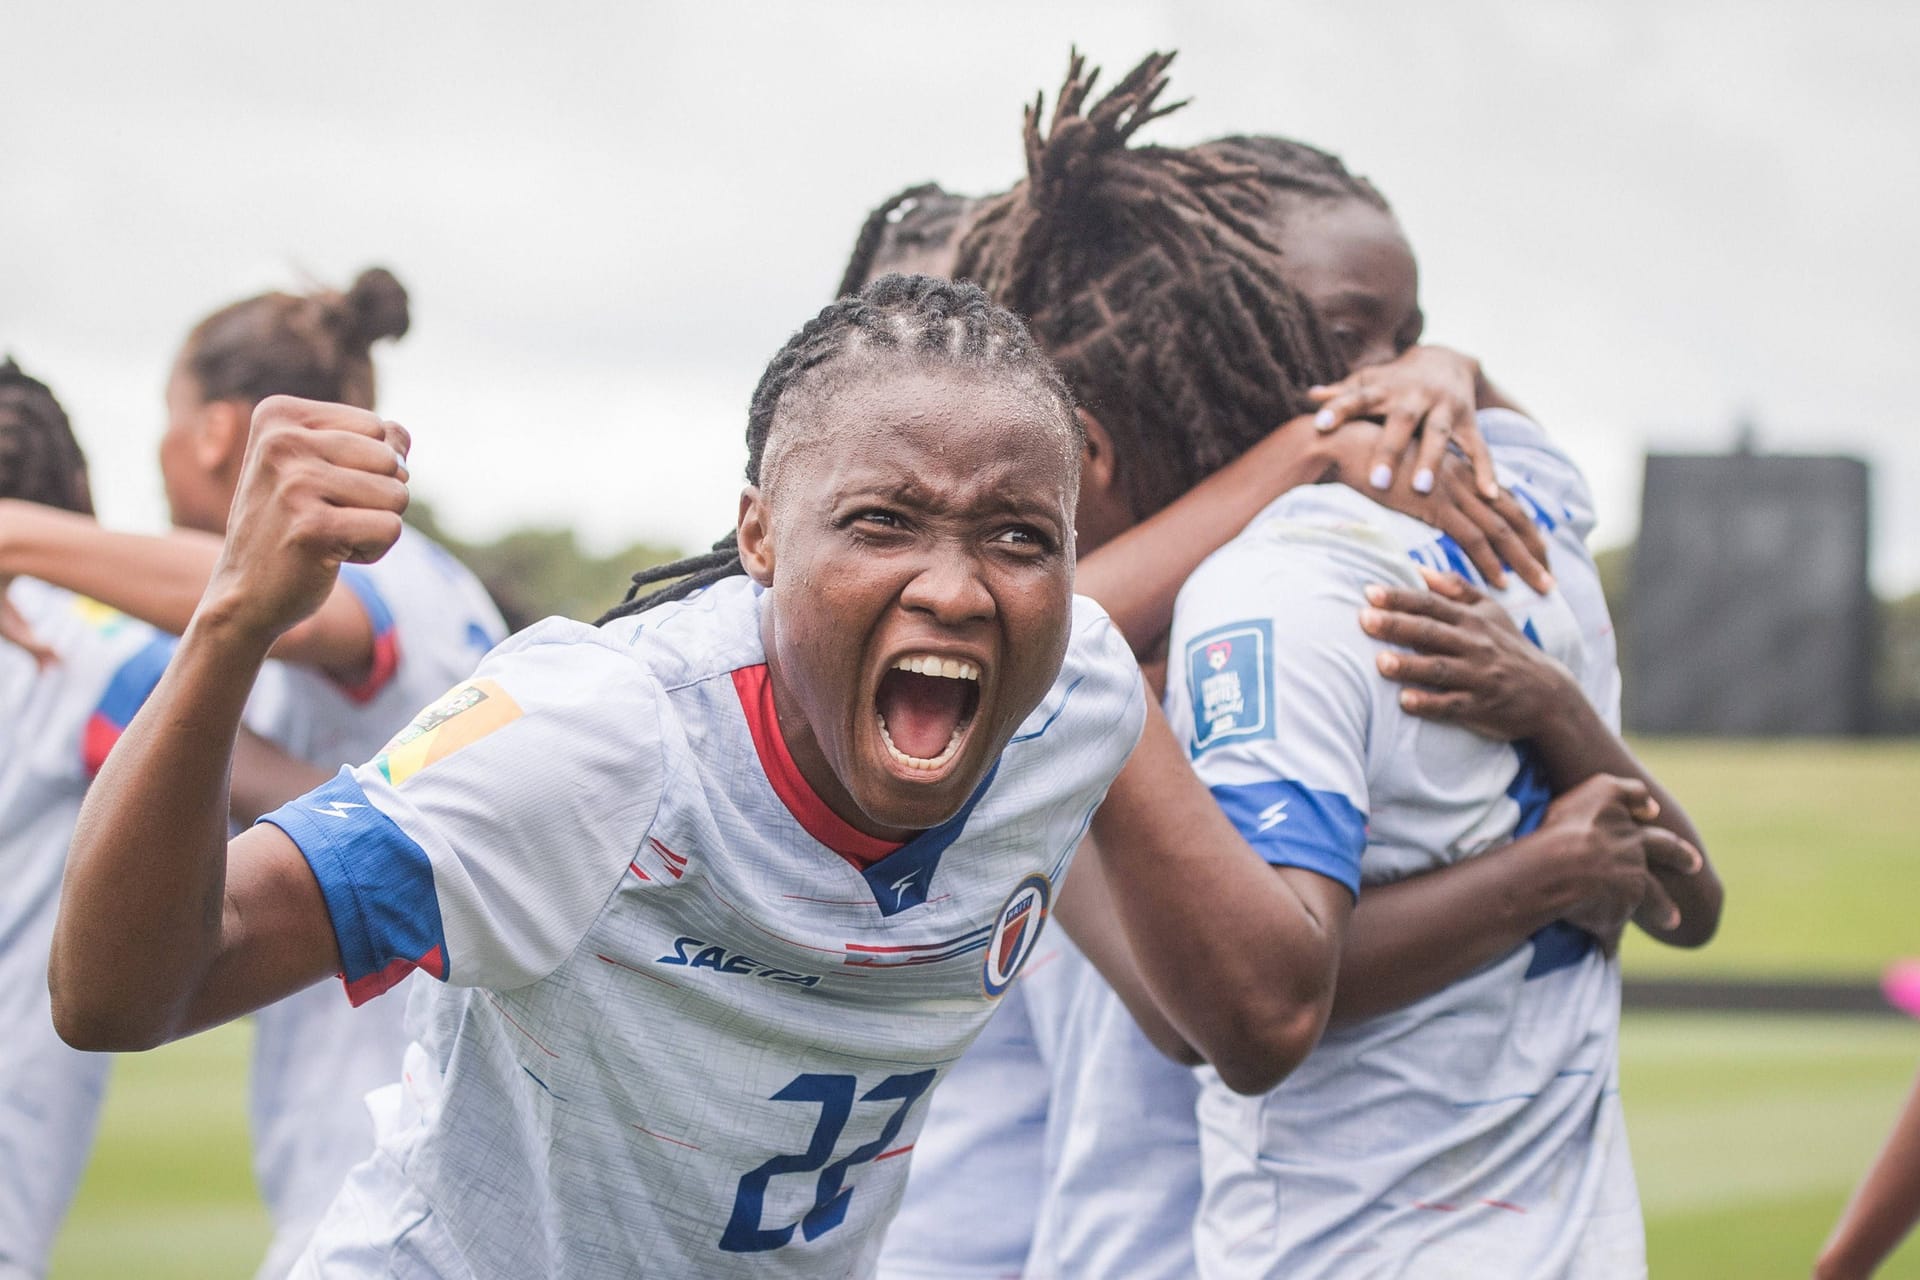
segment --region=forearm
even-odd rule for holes
[[[1340,968],[1332,1018],[1335,1023],[1351,1023],[1396,1010],[1437,992],[1514,950],[1540,929],[1560,918],[1579,898],[1579,885],[1558,871],[1553,834],[1539,832],[1482,855],[1442,869],[1389,884],[1367,887],[1354,911]]]
[[[1201,482],[1175,502],[1079,560],[1076,570],[1076,590],[1102,604],[1138,656],[1144,656],[1169,629],[1177,592],[1201,561],[1240,532],[1259,511],[1281,494],[1299,486],[1329,479],[1336,462],[1327,437],[1317,432],[1306,417],[1284,424],[1239,458]]]
[[[1233,1090],[1260,1093],[1284,1078],[1317,1042],[1329,1011],[1351,898],[1345,888],[1310,872],[1269,866],[1245,843],[1192,773],[1157,708],[1150,708],[1146,735],[1094,820],[1093,835],[1101,848],[1117,915],[1154,1002],[1185,1041],[1204,1055]]]
[[[1688,842],[1706,858],[1705,842],[1682,805],[1635,756],[1625,742],[1608,726],[1584,696],[1566,698],[1564,708],[1531,740],[1547,773],[1551,790],[1558,796],[1599,773],[1642,780],[1660,807],[1654,822]],[[1647,931],[1669,945],[1696,947],[1709,941],[1717,929],[1723,898],[1722,887],[1709,861],[1691,876],[1662,875],[1660,881],[1681,911],[1681,920],[1674,929]]]
[[[1886,1144],[1849,1203],[1820,1256],[1815,1272],[1817,1280],[1852,1280],[1872,1274],[1920,1218],[1920,1082],[1917,1082]]]
[[[1054,912],[1059,924],[1124,1004],[1147,1039],[1166,1056],[1190,1066],[1202,1061],[1155,1003],[1122,928],[1097,843],[1090,839],[1083,841]]]
[[[0,500],[0,573],[33,577],[93,599],[176,636],[185,631],[209,584],[220,554],[221,540],[207,533],[177,529],[161,536],[112,531],[85,516],[18,500]],[[364,678],[373,659],[373,631],[364,609],[346,587],[337,585],[321,608],[277,640],[271,656],[286,661],[316,667],[350,684]]]
[[[230,629],[217,617],[194,622],[153,694],[116,746],[86,797],[70,851],[49,969],[56,1023],[67,1040],[95,1047],[146,1047],[175,1035],[220,945],[226,871],[229,760],[244,704],[271,639]]]
[[[108,605],[176,636],[184,632],[210,579],[219,554],[220,540],[202,533],[181,530],[160,537],[108,530],[89,517],[17,500],[0,500],[0,572],[37,578]]]

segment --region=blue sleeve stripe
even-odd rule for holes
[[[1228,818],[1253,848],[1272,865],[1304,868],[1338,882],[1358,897],[1361,858],[1367,843],[1367,816],[1343,794],[1313,789],[1293,781],[1271,781],[1242,785],[1215,785],[1209,789]]]
[[[283,830],[299,847],[319,883],[339,945],[348,992],[357,1004],[388,988],[416,966],[443,980],[449,975],[449,957],[429,856],[392,819],[372,805],[349,769],[344,768],[333,780],[260,819]]]
[[[392,631],[395,624],[392,612],[374,583],[372,575],[364,565],[342,565],[339,580],[351,590],[367,612],[376,639]]]
[[[136,715],[163,675],[178,642],[171,637],[155,636],[118,668],[98,706],[98,713],[104,716],[118,728],[124,729]]]

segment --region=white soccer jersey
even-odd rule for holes
[[[59,661],[42,672],[26,654],[0,641],[0,1275],[43,1275],[52,1239],[74,1194],[91,1145],[111,1056],[74,1051],[59,1040],[51,1021],[47,967],[66,855],[86,785],[165,669],[174,642],[149,627],[61,589],[25,579],[13,582],[7,596]]]
[[[300,760],[327,769],[369,758],[417,709],[466,676],[506,631],[498,613],[478,580],[449,553],[419,531],[409,530],[376,564],[343,566],[340,579],[359,598],[373,626],[375,662],[367,679],[357,688],[344,688],[313,669],[273,661],[263,670],[247,706],[246,721],[254,731]],[[254,1175],[275,1222],[275,1238],[258,1274],[264,1280],[286,1274],[345,1177],[373,1148],[374,1132],[364,1099],[368,1092],[396,1081],[407,1043],[404,992],[356,1014],[324,983],[257,1013],[250,1096]]]
[[[732,578],[691,599],[598,629],[552,619],[509,642],[374,760],[271,816],[302,848],[327,898],[352,994],[363,998],[418,966],[449,985],[415,984],[410,1011],[417,1037],[403,1087],[390,1091],[379,1154],[356,1171],[317,1234],[300,1273],[606,1277],[868,1275],[897,1201],[929,1089],[972,1039],[1033,948],[1054,889],[1091,814],[1136,742],[1144,717],[1141,679],[1123,639],[1094,605],[1079,600],[1063,672],[961,814],[894,850],[859,834],[811,795],[778,734],[760,639],[761,591]]]
[[[1262,1098],[1236,1096],[1205,1070],[1199,1114],[1205,1193],[1195,1239],[1202,1276],[1608,1278],[1644,1274],[1642,1232],[1616,1088],[1619,966],[1571,926],[1553,925],[1507,956],[1412,1007],[1333,1031],[1286,1082]],[[1250,843],[1275,863],[1312,868],[1350,885],[1386,882],[1469,858],[1534,829],[1550,798],[1542,771],[1524,744],[1517,747],[1403,714],[1357,618],[1368,583],[1418,585],[1417,563],[1475,574],[1450,539],[1336,486],[1319,486],[1285,495],[1190,578],[1176,608],[1169,687],[1170,720],[1188,742],[1197,771]],[[1493,412],[1480,419],[1504,479],[1536,509],[1564,587],[1544,599],[1517,585],[1498,597],[1531,638],[1567,665],[1612,723],[1618,715],[1611,637],[1584,540],[1592,509],[1579,473],[1530,422]]]

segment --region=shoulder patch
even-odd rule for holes
[[[460,684],[424,710],[384,748],[373,763],[395,787],[422,770],[520,717],[523,711],[497,682],[484,678]]]
[[[1194,724],[1190,753],[1196,756],[1227,740],[1274,737],[1274,714],[1271,664],[1272,632],[1269,620],[1260,619],[1230,624],[1203,634],[1189,643],[1184,657]]]

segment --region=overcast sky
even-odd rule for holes
[[[415,431],[415,488],[470,537],[524,522],[574,523],[596,547],[645,536],[691,546],[728,527],[739,482],[745,403],[760,369],[789,332],[828,298],[865,210],[899,187],[933,177],[967,192],[999,189],[1018,177],[1020,104],[1057,83],[1072,41],[1116,74],[1151,48],[1179,48],[1173,90],[1195,102],[1149,135],[1176,144],[1238,130],[1289,133],[1339,151],[1393,200],[1420,256],[1429,338],[1471,350],[1576,454],[1598,492],[1602,545],[1632,536],[1643,449],[1719,449],[1746,412],[1770,448],[1858,451],[1876,464],[1876,575],[1883,589],[1920,588],[1920,439],[1913,391],[1920,347],[1920,6],[1904,3],[1501,2],[1169,3],[571,3],[96,4],[8,0],[0,10],[0,345],[56,386],[91,452],[102,513],[119,524],[156,528],[165,518],[154,457],[165,372],[190,322],[227,300],[308,277],[342,285],[368,263],[389,265],[413,291],[415,331],[382,354],[383,410]]]

